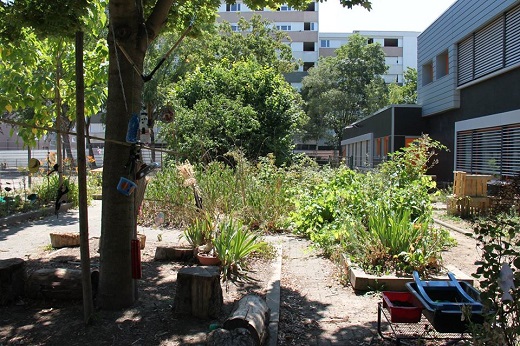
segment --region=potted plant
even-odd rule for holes
[[[259,235],[246,228],[240,221],[234,221],[230,218],[219,223],[218,230],[213,242],[214,249],[219,259],[222,272],[222,277],[223,281],[230,280],[232,281],[244,279],[248,279],[247,273],[248,269],[246,260],[249,255],[260,248],[263,244],[259,240]]]
[[[192,248],[195,256],[200,252],[205,253],[209,253],[212,249],[212,241],[214,230],[214,223],[210,214],[205,212],[203,218],[195,218],[192,222],[183,232],[183,236],[187,241]]]

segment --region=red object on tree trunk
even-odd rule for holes
[[[132,274],[132,278],[135,279],[141,279],[142,277],[141,255],[140,244],[139,239],[132,239],[131,242],[131,252]]]

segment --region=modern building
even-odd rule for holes
[[[301,80],[306,74],[305,72],[317,62],[319,54],[318,39],[319,2],[314,2],[310,3],[306,10],[302,11],[295,10],[289,6],[283,5],[276,9],[265,8],[255,11],[250,9],[242,1],[238,1],[234,4],[227,4],[222,1],[219,8],[217,21],[221,22],[225,21],[230,23],[232,27],[238,29],[237,24],[240,18],[242,17],[248,20],[254,15],[260,15],[265,19],[271,21],[280,30],[287,32],[291,41],[287,43],[290,44],[294,58],[302,62],[302,64],[297,71],[286,76],[287,80],[294,86],[298,88],[301,87]]]
[[[502,177],[509,177],[520,174],[520,0],[497,1],[475,0],[458,0],[418,37],[418,103],[421,107],[422,131],[448,147],[449,151],[440,152],[439,163],[430,171],[441,181],[453,181],[453,170],[460,170],[475,174],[491,174]],[[357,128],[345,129],[343,145],[346,147],[371,134],[374,139],[377,128],[369,124],[367,118],[356,123]],[[375,139],[365,144],[372,156],[369,164],[374,164],[378,144]],[[397,136],[395,129],[400,127],[399,122],[409,120],[392,118],[389,136]],[[400,149],[396,146],[390,147],[389,152]],[[385,116],[391,118],[392,111]]]

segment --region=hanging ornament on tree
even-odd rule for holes
[[[141,111],[139,119],[139,131],[140,141],[143,143],[149,143],[150,141],[150,137],[149,122],[148,113],[144,107]]]
[[[159,120],[166,123],[170,123],[173,121],[174,117],[174,110],[169,107],[165,107],[162,111]]]
[[[130,119],[128,125],[127,133],[126,138],[126,142],[131,143],[135,143],[137,142],[139,127],[139,115],[134,113]]]

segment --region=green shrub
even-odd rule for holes
[[[499,214],[491,219],[482,219],[476,225],[474,231],[482,253],[482,258],[474,276],[480,279],[481,298],[483,303],[488,310],[493,312],[487,316],[485,323],[472,326],[473,339],[474,345],[498,345],[517,346],[520,339],[520,216],[512,214]],[[500,273],[503,263],[509,264],[513,273],[515,288],[508,287],[507,291],[511,296],[512,300],[503,300],[504,292],[500,284]]]
[[[420,138],[410,146],[391,155],[391,160],[385,162],[372,172],[361,173],[343,167],[330,171],[324,170],[323,175],[310,186],[303,184],[299,193],[293,195],[294,211],[290,214],[292,227],[295,232],[307,236],[324,249],[327,255],[337,257],[336,251],[343,251],[366,270],[380,272],[392,270],[419,271],[434,270],[440,266],[441,258],[441,250],[451,243],[447,233],[432,228],[432,210],[429,192],[436,184],[425,174],[432,161],[436,151],[444,147],[426,136]],[[345,223],[353,226],[345,228]]]
[[[240,220],[247,225],[253,228],[260,228],[266,230],[274,230],[282,227],[288,214],[288,210],[291,206],[287,201],[291,193],[291,183],[285,169],[274,166],[274,158],[261,159],[256,165],[250,164],[239,152],[230,154],[226,160],[233,163],[233,167],[222,162],[212,162],[206,165],[199,165],[193,166],[193,179],[202,198],[203,210],[213,215],[225,215]],[[195,204],[192,187],[185,184],[185,179],[179,175],[176,164],[163,168],[148,184],[142,218],[144,223],[151,223],[154,215],[160,212],[164,213],[167,226],[181,227],[196,219],[199,212]]]

